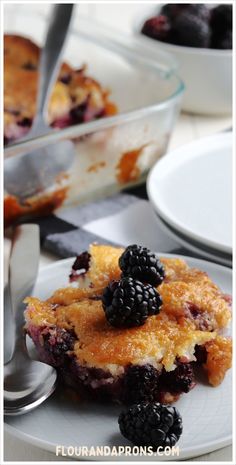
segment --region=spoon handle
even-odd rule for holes
[[[40,249],[39,233],[39,229],[38,225],[32,224],[24,224],[16,227],[12,243],[9,266],[9,285],[10,299],[13,318],[14,330],[14,338],[13,353],[12,357],[17,354],[26,354],[25,343],[25,337],[23,327],[25,322],[24,317],[24,312],[25,306],[23,303],[24,298],[31,294],[36,278],[38,269]]]
[[[39,83],[36,115],[32,129],[33,130],[36,126],[45,124],[45,113],[47,110],[48,102],[51,91],[59,70],[60,60],[72,16],[73,4],[58,4],[54,6],[44,46],[41,52],[39,67]]]

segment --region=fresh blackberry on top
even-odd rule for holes
[[[129,408],[121,412],[118,421],[121,433],[127,439],[137,446],[141,446],[152,447],[154,451],[159,447],[165,448],[174,446],[177,442],[182,434],[183,428],[181,415],[177,409],[168,405],[164,405],[157,403],[146,403],[134,404]]]
[[[157,286],[161,284],[165,276],[164,268],[162,264],[156,255],[147,248],[137,245],[129,245],[125,250],[119,259],[119,265],[122,272],[122,277],[132,276],[132,277],[141,281],[142,282],[152,284],[153,286]]]
[[[103,308],[108,321],[112,326],[119,327],[124,327],[128,328],[143,325],[149,316],[156,315],[159,313],[162,304],[162,300],[155,288],[148,284],[144,284],[141,282],[130,277],[125,277],[118,281],[113,281],[105,288],[102,299]]]

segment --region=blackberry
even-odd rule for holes
[[[26,70],[33,71],[37,70],[37,65],[29,61],[25,63],[22,66],[22,68]]]
[[[25,127],[30,127],[32,124],[32,119],[27,117],[22,118],[24,119],[18,121],[17,124],[18,126]]]
[[[71,282],[73,282],[75,280],[77,280],[78,276],[85,273],[89,270],[91,255],[86,251],[76,257],[76,259],[73,264],[72,267],[71,272],[69,276]]]
[[[211,48],[216,49],[222,49],[227,50],[232,49],[232,32],[228,31],[227,32],[221,35],[217,34],[213,34],[211,40]]]
[[[118,421],[121,433],[124,437],[131,441],[135,446],[141,446],[152,447],[154,451],[159,447],[164,448],[168,446],[171,447],[175,445],[181,436],[183,429],[181,416],[177,409],[168,405],[165,406],[157,402],[155,403],[145,403],[135,404],[128,409],[121,412]]]
[[[44,346],[46,350],[56,356],[61,355],[65,353],[70,350],[72,350],[74,345],[75,339],[75,335],[73,331],[70,331],[57,327],[53,328],[49,328],[48,332],[44,335]]]
[[[228,4],[224,5],[220,5],[216,7],[211,10],[210,25],[214,36],[215,35],[223,35],[227,32],[231,32],[232,35],[232,5],[226,5]]]
[[[172,32],[173,43],[176,45],[205,48],[209,46],[210,34],[210,29],[208,23],[198,16],[193,14],[189,11],[185,11],[179,15],[173,23]]]
[[[68,73],[67,73],[63,75],[59,78],[60,82],[61,82],[66,85],[67,85],[71,82],[72,78],[72,75]]]
[[[151,284],[154,286],[160,285],[163,280],[165,275],[164,268],[160,261],[155,254],[151,252],[148,248],[136,245],[129,245],[125,250],[121,256],[119,260],[119,265],[122,271],[122,277],[131,276],[136,279],[140,280],[142,282]]]
[[[172,393],[180,393],[184,392],[186,393],[190,391],[195,385],[195,380],[193,368],[190,363],[179,363],[175,370],[169,372],[165,372],[161,375],[160,382],[165,388],[168,391]]]
[[[123,391],[124,393],[123,398],[123,402],[127,404],[132,404],[137,402],[148,401],[155,401],[156,397],[158,381],[160,375],[159,371],[151,365],[147,364],[145,365],[133,365],[128,368],[125,374],[124,380]]]
[[[201,17],[202,20],[208,21],[209,19],[210,14],[209,13],[209,9],[203,4],[186,4],[188,3],[183,4],[179,3],[180,4],[168,4],[164,5],[161,9],[160,14],[167,16],[171,21],[175,20],[179,14],[180,14],[184,11],[187,11],[194,15]]]
[[[195,348],[194,356],[196,357],[196,363],[201,364],[201,365],[205,363],[206,363],[207,359],[207,352],[205,346],[202,346],[196,345]]]
[[[75,261],[72,266],[72,269],[77,271],[80,270],[88,271],[89,267],[90,260],[91,258],[90,254],[86,251],[77,256],[77,257]]]
[[[190,5],[191,4],[166,4],[164,5],[163,5],[160,11],[160,14],[166,16],[171,20],[175,19],[182,11],[188,9]]]
[[[105,288],[102,299],[103,306],[107,320],[112,326],[119,327],[129,327],[140,326],[144,324],[148,316],[158,314],[162,303],[162,299],[156,290],[149,284],[145,285],[139,281],[129,277],[123,278],[119,281],[113,281]]]
[[[144,24],[141,31],[143,34],[154,39],[166,42],[170,37],[170,30],[171,28],[169,20],[166,16],[162,15],[161,15],[154,17],[147,20]]]
[[[52,365],[57,367],[62,366],[67,363],[68,359],[68,351],[73,350],[74,344],[76,340],[76,336],[73,330],[67,330],[57,327],[51,327],[49,328],[47,327],[42,330],[43,344],[42,348],[45,352],[46,356],[45,362]]]
[[[76,106],[70,110],[70,116],[73,124],[79,124],[85,122],[85,113],[87,109],[88,105],[88,102],[86,101]]]
[[[202,4],[191,4],[188,11],[192,14],[199,17],[200,18],[204,21],[209,22],[210,16],[210,10],[206,5]]]

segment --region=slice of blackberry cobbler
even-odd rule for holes
[[[91,245],[89,251],[78,257],[72,268],[71,280],[79,282],[77,287],[73,286],[58,290],[45,302],[32,297],[27,298],[26,321],[26,330],[35,343],[40,359],[57,367],[62,379],[75,389],[99,396],[125,403],[145,401],[174,402],[181,394],[190,391],[196,384],[194,370],[197,365],[202,367],[211,385],[216,386],[223,381],[226,371],[231,367],[231,340],[217,334],[230,323],[231,316],[229,298],[225,296],[204,272],[189,267],[184,260],[172,258],[164,258],[160,261],[152,254],[135,245],[126,249],[100,245]],[[149,279],[158,284],[156,288],[148,283]],[[152,273],[147,273],[147,266],[152,267]],[[121,323],[119,314],[124,317]]]

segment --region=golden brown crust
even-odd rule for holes
[[[206,343],[207,356],[207,360],[204,366],[206,370],[210,384],[214,386],[218,386],[223,380],[225,376],[226,371],[231,368],[232,362],[232,339],[218,336],[215,340],[210,341]]]
[[[177,258],[162,258],[161,260],[164,265],[166,277],[163,284],[157,288],[163,298],[163,307],[166,313],[175,317],[191,319],[195,324],[197,328],[211,330],[220,329],[226,327],[231,319],[231,312],[230,307],[222,292],[206,273],[197,269],[190,268],[185,261]],[[90,266],[88,271],[85,276],[79,279],[79,287],[89,284],[95,288],[104,287],[112,280],[119,280],[121,272],[118,263],[119,257],[124,249],[109,246],[92,244],[89,250],[91,257]]]
[[[21,36],[16,35],[4,34],[4,61],[5,65],[10,66],[18,67],[20,68],[30,64],[31,66],[35,66],[37,67],[40,51],[39,47],[29,39]]]
[[[75,345],[74,352],[80,364],[99,367],[108,364],[116,364],[125,366],[131,363],[135,364],[143,360],[157,363],[161,361],[167,370],[173,368],[176,357],[193,357],[194,349],[196,344],[201,345],[215,338],[215,333],[195,330],[194,325],[186,321],[177,322],[175,318],[169,318],[163,311],[158,315],[149,318],[144,326],[130,329],[119,329],[111,327],[106,320],[102,306],[101,300],[97,300],[85,298],[67,306],[56,306],[49,301],[44,304],[36,298],[27,298],[28,307],[26,312],[28,323],[35,325],[45,325],[52,324],[67,329],[73,329],[77,335],[78,341]]]
[[[91,244],[89,250],[90,258],[89,269],[85,276],[85,281],[83,280],[83,276],[80,282],[80,287],[83,287],[84,283],[86,287],[88,281],[91,287],[96,288],[104,287],[112,280],[119,280],[121,272],[118,263],[119,258],[122,253],[124,249],[107,245],[103,246],[95,244]]]
[[[207,349],[208,356],[206,367],[210,381],[214,386],[216,382],[214,376],[219,362],[219,380],[222,379],[229,364],[228,344],[221,342],[214,331],[199,326],[195,319],[191,317],[187,304],[190,297],[194,303],[199,302],[204,308],[204,319],[207,307],[209,310],[209,320],[215,321],[214,312],[228,315],[221,321],[228,323],[230,316],[229,307],[219,290],[205,274],[198,270],[190,269],[184,260],[167,258],[162,259],[166,272],[166,279],[158,289],[163,299],[163,304],[160,315],[149,317],[144,326],[128,329],[120,329],[111,327],[106,320],[100,298],[104,286],[112,279],[119,279],[120,273],[118,266],[118,259],[124,249],[107,246],[92,245],[90,249],[91,259],[88,274],[90,287],[59,289],[44,303],[34,298],[27,298],[28,306],[26,312],[27,324],[35,326],[54,325],[67,329],[74,329],[78,339],[74,348],[74,353],[80,364],[99,367],[115,364],[119,366],[125,366],[131,363],[142,363],[163,364],[166,370],[173,370],[176,358],[181,358],[189,361],[194,360],[195,345],[204,345],[208,342]],[[218,358],[211,354],[217,354],[217,346],[221,352]],[[227,362],[223,362],[224,351]],[[217,336],[217,344],[213,342]],[[213,301],[212,306],[210,301],[211,297]],[[203,292],[201,300],[199,296]]]
[[[20,129],[13,126],[19,125],[24,118],[32,120],[35,113],[37,91],[38,75],[37,70],[40,52],[40,48],[29,39],[20,36],[12,35],[4,35],[4,114],[5,134],[6,138],[13,139],[20,137]],[[92,119],[101,113],[105,116],[116,112],[114,104],[111,110],[107,91],[103,90],[98,82],[91,78],[85,75],[85,67],[80,70],[76,70],[66,63],[63,63],[59,74],[59,78],[55,85],[50,99],[48,111],[48,120],[49,124],[53,124],[69,115],[71,109],[80,105],[86,103],[88,110],[88,118]],[[68,125],[73,124],[68,118]],[[60,80],[65,79],[66,84]]]

